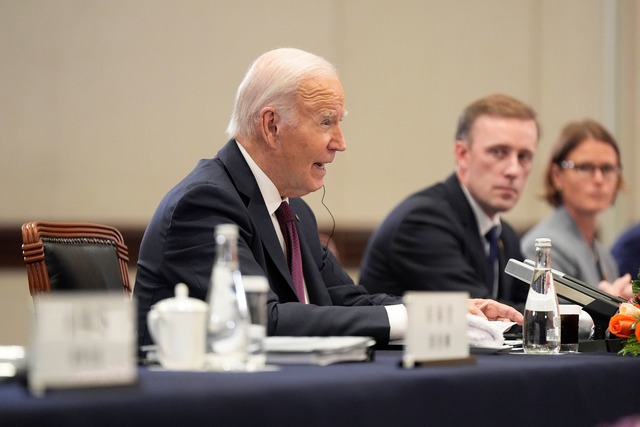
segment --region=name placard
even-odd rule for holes
[[[472,363],[474,359],[470,357],[467,332],[468,326],[466,317],[469,294],[465,292],[437,292],[411,291],[404,294],[404,302],[407,309],[408,324],[403,357],[403,365],[408,368],[424,364]]]
[[[32,340],[28,368],[28,381],[30,390],[36,395],[42,395],[47,388],[86,387],[129,384],[134,382],[137,376],[136,359],[136,334],[134,326],[134,303],[123,295],[117,293],[95,292],[88,293],[80,292],[59,292],[54,294],[43,294],[34,297],[35,314],[32,330]]]

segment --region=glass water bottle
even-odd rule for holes
[[[210,309],[207,328],[207,341],[208,351],[213,352],[213,369],[233,370],[240,369],[246,358],[248,320],[246,301],[239,267],[237,243],[238,239],[238,229],[236,224],[222,224],[215,227],[216,255],[213,265],[207,301]]]
[[[532,280],[525,306],[523,333],[523,348],[525,353],[550,354],[558,353],[560,348],[560,318],[557,297],[554,286],[551,270],[551,240],[547,238],[539,238],[535,240],[536,255],[535,266]]]

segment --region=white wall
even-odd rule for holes
[[[17,225],[31,219],[86,220],[119,224],[145,225],[161,197],[203,157],[212,157],[226,139],[224,133],[235,90],[250,62],[262,52],[278,46],[297,46],[322,55],[339,66],[346,92],[349,115],[344,123],[349,149],[329,168],[326,201],[341,226],[373,227],[407,194],[443,178],[452,168],[452,140],[457,115],[470,101],[492,92],[505,91],[532,104],[539,112],[544,131],[535,171],[519,206],[506,216],[517,226],[527,227],[549,211],[536,197],[550,144],[566,121],[591,116],[609,127],[621,143],[628,190],[602,220],[603,239],[609,243],[621,229],[640,217],[640,190],[634,164],[640,164],[639,134],[640,7],[636,1],[596,0],[272,0],[265,4],[249,0],[0,0],[0,224]],[[24,270],[0,270],[0,310],[5,320],[23,317],[29,298]],[[28,323],[21,321],[0,333],[0,343],[16,341]],[[330,221],[320,202],[320,193],[308,196],[322,225]]]

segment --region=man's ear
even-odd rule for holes
[[[269,147],[274,147],[276,143],[278,134],[278,121],[279,119],[275,111],[272,107],[264,107],[260,112],[260,128],[262,137]]]
[[[454,147],[454,156],[457,164],[466,164],[467,155],[470,149],[468,141],[463,140],[456,140]]]

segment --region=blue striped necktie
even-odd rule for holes
[[[485,235],[485,237],[489,243],[489,253],[487,257],[487,284],[491,292],[493,298],[497,298],[497,288],[496,271],[498,271],[498,255],[499,251],[498,244],[498,226],[493,226]]]

